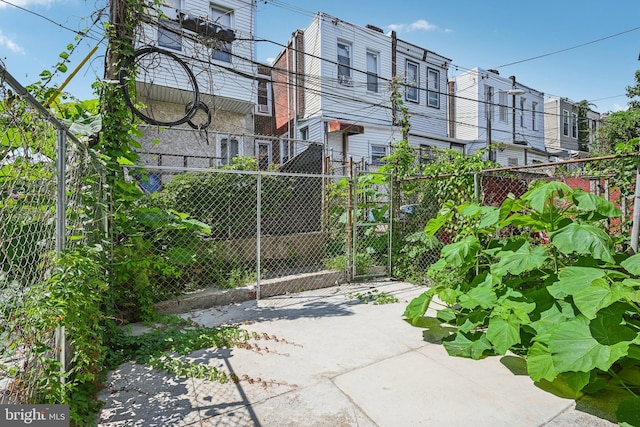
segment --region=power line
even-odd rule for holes
[[[0,2],[4,3],[8,5],[16,8],[36,16],[49,22],[66,30],[74,33],[78,35],[83,37],[88,36],[88,31],[80,31],[72,29],[43,15],[20,6],[10,2],[6,0],[0,0]],[[93,38],[97,41],[99,39]]]
[[[517,64],[534,60],[564,52],[582,47],[602,41],[612,38],[635,31],[639,30],[640,27],[637,27],[627,30],[591,41],[574,46],[559,50],[540,55],[517,61],[505,64],[499,66],[494,68],[498,69]]]

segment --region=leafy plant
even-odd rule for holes
[[[385,291],[379,292],[379,289],[373,289],[363,293],[349,294],[349,297],[358,299],[361,303],[367,304],[371,301],[375,305],[380,305],[394,303],[398,303],[398,298],[390,294]]]
[[[437,320],[456,326],[456,331],[442,341],[449,354],[477,359],[492,354],[504,354],[509,350],[526,358],[529,376],[536,381],[563,381],[575,392],[594,393],[605,387],[618,387],[628,391],[637,405],[640,383],[634,379],[640,372],[640,256],[617,252],[614,242],[602,229],[603,221],[620,215],[618,208],[608,201],[579,189],[573,190],[562,182],[537,182],[531,184],[529,190],[519,199],[510,196],[500,207],[484,207],[471,203],[444,210],[440,216],[430,221],[425,230],[430,237],[457,215],[461,217],[464,225],[451,243],[443,247],[440,260],[429,268],[430,274],[451,270],[453,280],[433,283],[431,288],[408,305],[403,315],[417,326],[436,297],[444,306],[437,310]],[[617,417],[620,422],[629,419],[628,407],[634,402],[621,407]]]

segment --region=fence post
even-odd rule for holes
[[[60,257],[66,246],[66,146],[66,130],[61,127],[57,127],[56,162],[56,172],[57,176],[56,195],[56,225],[55,223],[56,237],[55,247],[56,259]],[[65,325],[56,327],[55,336],[55,340],[56,348],[59,352],[59,359],[61,366],[61,383],[65,384],[66,360],[66,340]]]
[[[639,157],[636,178],[635,191],[634,200],[632,222],[631,239],[630,245],[634,253],[638,253],[638,242],[640,227],[640,163],[640,159]]]
[[[256,275],[256,299],[260,300],[261,260],[261,177],[262,173],[258,172],[257,177],[257,187],[256,210]]]
[[[480,192],[480,174],[478,173],[474,173],[474,197],[477,203],[481,201]]]
[[[354,229],[353,224],[353,208],[354,180],[352,158],[349,158],[347,165],[348,187],[347,202],[346,210],[347,210],[346,232],[347,236],[346,247],[346,260],[345,264],[347,277],[347,282],[351,282],[353,275],[354,263],[352,258],[353,256],[353,247],[352,249],[353,237],[352,233]]]

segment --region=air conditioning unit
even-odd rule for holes
[[[341,75],[339,76],[338,77],[338,82],[342,85],[351,87],[353,84],[353,82],[351,76]]]
[[[261,113],[269,113],[269,105],[263,104],[258,104],[258,112]]]

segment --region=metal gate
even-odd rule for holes
[[[390,174],[364,171],[356,171],[352,183],[352,205],[351,216],[353,220],[350,228],[351,252],[348,269],[351,279],[355,280],[365,278],[389,276],[391,271],[392,214],[393,210],[392,202],[393,198]]]

